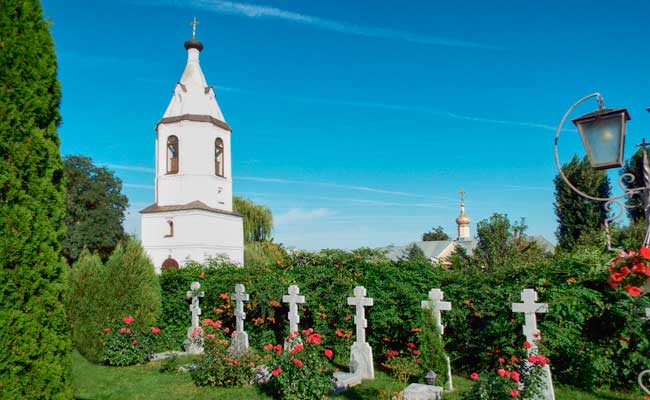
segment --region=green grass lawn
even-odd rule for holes
[[[75,399],[167,399],[171,400],[210,399],[249,400],[270,398],[254,386],[239,388],[210,388],[194,386],[189,374],[177,373],[159,373],[160,362],[152,362],[147,364],[127,367],[110,367],[92,364],[75,351],[72,356],[73,368],[72,374]],[[385,400],[390,398],[391,394],[404,388],[400,383],[382,371],[376,371],[376,380],[368,381],[333,399],[352,400],[368,399]],[[556,387],[556,400],[602,400],[625,399],[631,400],[642,399],[641,394],[627,395],[612,393],[602,393],[594,394],[586,393],[567,387]],[[459,394],[471,385],[470,380],[455,376],[454,383],[457,391],[445,395],[446,400],[459,400]]]

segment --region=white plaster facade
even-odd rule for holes
[[[156,158],[155,203],[141,211],[141,241],[159,273],[165,260],[172,259],[182,266],[189,260],[202,262],[208,257],[224,255],[237,263],[243,264],[243,218],[232,210],[231,131],[224,118],[215,97],[214,89],[208,86],[199,64],[199,54],[204,46],[193,38],[185,43],[188,54],[187,64],[166,111],[156,127]],[[176,143],[175,151],[170,151],[170,139]],[[223,155],[217,158],[216,151],[219,146]]]

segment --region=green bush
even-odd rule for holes
[[[148,361],[157,340],[161,332],[159,328],[140,323],[136,319],[131,316],[123,317],[121,322],[103,329],[104,335],[104,343],[103,360],[106,364],[114,366],[125,366],[143,363]]]
[[[256,366],[264,363],[254,350],[249,348],[246,353],[233,357],[229,352],[230,341],[223,331],[221,323],[208,319],[202,320],[203,331],[202,335],[204,346],[204,353],[194,369],[190,371],[194,384],[201,386],[214,386],[225,387],[242,386],[250,383],[254,375]]]
[[[161,311],[161,299],[160,284],[151,262],[138,242],[130,240],[123,244],[119,244],[104,266],[98,256],[84,252],[77,263],[73,267],[66,302],[69,321],[73,331],[74,346],[90,361],[97,362],[105,361],[106,356],[113,360],[113,355],[105,356],[105,347],[106,341],[110,336],[112,348],[107,351],[118,351],[119,346],[112,336],[103,334],[103,329],[113,327],[120,323],[125,316],[133,316],[140,327],[158,327]],[[163,349],[180,350],[184,334],[172,329],[164,331],[148,351],[159,351]]]
[[[71,270],[66,298],[66,308],[69,322],[72,330],[74,347],[86,358],[91,361],[97,363],[102,360],[103,336],[99,334],[105,326],[104,310],[100,301],[105,280],[105,269],[98,255],[92,255],[87,251],[83,251]]]
[[[437,322],[429,310],[423,310],[421,328],[417,336],[420,344],[421,356],[421,366],[424,372],[433,371],[438,374],[437,385],[444,386],[448,380],[448,373],[447,356],[444,347],[444,343],[441,335],[437,327]]]
[[[125,315],[131,315],[140,323],[146,326],[157,326],[161,315],[161,292],[159,280],[151,261],[145,253],[140,243],[131,239],[124,243],[119,244],[106,262],[106,275],[101,300],[104,305],[104,313],[107,321],[111,323],[118,321]]]
[[[60,255],[61,241],[64,237],[65,193],[62,164],[59,149],[60,141],[56,129],[60,122],[59,105],[61,93],[57,75],[57,64],[53,41],[49,31],[49,23],[43,20],[40,0],[3,0],[0,4],[0,290],[2,294],[0,310],[0,399],[68,399],[72,397],[70,374],[70,333],[66,321],[63,299],[66,285],[67,267]]]
[[[276,398],[287,400],[306,400],[323,399],[332,390],[332,370],[327,360],[333,355],[321,345],[321,335],[308,329],[288,337],[284,343],[288,346],[289,351],[276,350],[283,345],[278,344],[272,347],[272,344],[267,344],[265,351],[272,355],[271,368],[271,376],[268,385]]]

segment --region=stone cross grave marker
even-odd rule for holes
[[[236,330],[232,337],[230,351],[232,355],[237,356],[245,353],[249,346],[248,334],[244,329],[244,321],[246,317],[246,313],[244,311],[244,301],[249,301],[249,295],[245,290],[245,286],[241,284],[235,284],[235,292],[231,294],[231,299],[236,302],[235,310],[234,314],[236,318]]]
[[[362,286],[356,286],[353,291],[354,297],[348,297],[347,301],[348,305],[355,306],[355,316],[354,321],[356,325],[356,337],[351,349],[350,369],[352,373],[360,375],[362,379],[374,379],[374,368],[372,354],[372,349],[366,341],[366,336],[367,320],[365,317],[365,307],[373,305],[373,299],[366,296],[366,289]]]
[[[439,288],[435,288],[430,290],[428,296],[428,300],[421,301],[421,307],[424,309],[431,310],[434,320],[441,335],[444,335],[444,326],[441,319],[441,311],[450,311],[452,307],[451,302],[446,301],[442,301],[443,297],[443,293]]]
[[[442,324],[441,311],[450,311],[452,307],[451,302],[446,301],[442,301],[444,294],[439,288],[434,288],[429,291],[428,300],[421,301],[421,308],[428,310],[430,310],[439,333],[442,337],[444,334],[444,325]],[[453,388],[452,376],[449,357],[446,355],[448,382],[448,390],[452,392]]]
[[[645,308],[645,317],[649,319],[650,319],[650,307],[646,307],[648,308]]]
[[[548,313],[548,304],[544,303],[537,303],[538,298],[536,290],[530,289],[524,289],[521,294],[522,303],[512,303],[512,311],[524,313],[525,318],[525,322],[522,330],[527,340],[532,346],[527,350],[528,357],[532,354],[538,354],[537,342],[540,338],[540,332],[537,325],[536,313]],[[555,400],[554,391],[549,364],[544,367],[545,376],[544,377],[545,384],[542,395],[535,400],[545,399],[543,400]]]
[[[300,291],[299,287],[295,285],[291,285],[288,289],[288,295],[283,295],[282,301],[289,304],[289,308],[288,317],[290,324],[290,334],[292,335],[298,331],[298,326],[300,319],[298,312],[297,304],[301,304],[305,303],[305,297],[300,295],[299,296]]]
[[[200,287],[200,282],[192,282],[190,288],[191,290],[187,292],[187,297],[192,299],[189,308],[191,312],[191,326],[188,330],[187,336],[190,341],[188,352],[194,354],[202,353],[203,350],[201,338],[193,335],[195,329],[199,328],[199,316],[201,315],[200,300],[205,295],[203,291],[199,291]]]
[[[532,289],[523,289],[521,296],[523,303],[512,303],[512,311],[517,312],[524,313],[525,319],[525,323],[522,329],[527,341],[532,345],[527,351],[529,357],[533,353],[537,354],[538,350],[536,342],[539,340],[540,332],[537,327],[536,313],[548,313],[548,305],[545,303],[535,303],[538,299],[537,292]]]

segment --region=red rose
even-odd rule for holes
[[[298,344],[295,346],[290,350],[291,354],[296,354],[300,351],[304,350],[304,346],[302,344]]]
[[[111,331],[112,329],[108,327],[103,329],[104,333],[112,332]]]
[[[275,351],[281,351],[282,349],[282,345],[280,344],[275,345],[273,348]]]
[[[124,334],[125,332],[126,334],[126,328],[122,327],[120,330],[120,333]]]
[[[227,326],[225,329],[224,327],[224,331],[226,334],[230,332],[230,330]]]
[[[332,350],[328,349],[326,349],[323,354],[326,358],[331,358],[333,357],[333,353]]]
[[[622,281],[624,277],[621,273],[617,272],[614,273],[610,275],[610,279],[614,282],[620,282]]]
[[[532,348],[532,344],[530,342],[526,341],[523,343],[523,347],[526,349],[528,349]]]
[[[310,335],[309,335],[306,340],[308,344],[309,343],[320,344],[321,342],[321,335],[317,333],[315,333]]]
[[[509,393],[512,398],[513,396],[513,398],[518,396],[519,394],[518,390],[516,389],[511,389]]]
[[[630,268],[626,266],[623,266],[619,271],[623,277],[624,277],[628,276],[631,272]]]
[[[509,372],[502,368],[501,368],[497,370],[498,375],[502,377],[506,377],[509,376]]]
[[[642,246],[640,249],[640,254],[643,258],[650,259],[650,248],[648,247]]]
[[[128,334],[131,334],[131,329],[129,328],[127,328],[126,331]]]
[[[639,296],[641,294],[641,290],[639,287],[630,285],[628,285],[624,287],[624,289],[630,296],[635,297]]]
[[[264,346],[263,345],[263,350],[272,350],[273,348],[273,344],[268,344]]]
[[[505,359],[500,357],[499,356],[498,361],[500,364],[504,364],[505,363]]]
[[[134,320],[135,319],[131,316],[126,316],[128,317],[124,317],[123,320],[125,324],[130,325]]]
[[[475,381],[479,379],[479,375],[475,372],[470,375],[470,378]]]
[[[292,358],[292,363],[299,367],[303,367],[303,365],[304,365],[302,361],[296,358],[294,358],[293,360]]]
[[[271,372],[272,376],[277,377],[281,372],[282,374],[282,368],[278,368],[276,369]]]
[[[408,342],[407,345],[407,347],[413,349],[411,348],[415,348],[415,344],[412,342]]]
[[[516,371],[512,371],[510,374],[510,378],[514,381],[516,382],[520,382],[520,374]]]
[[[269,302],[269,306],[270,305],[273,307],[279,307],[280,305],[281,304],[277,301],[273,300]]]
[[[137,339],[133,339],[132,343],[134,344],[132,345],[137,345],[138,344],[138,340]]]
[[[161,330],[159,328],[155,327],[151,327],[151,331],[153,334],[157,334],[161,332]]]

